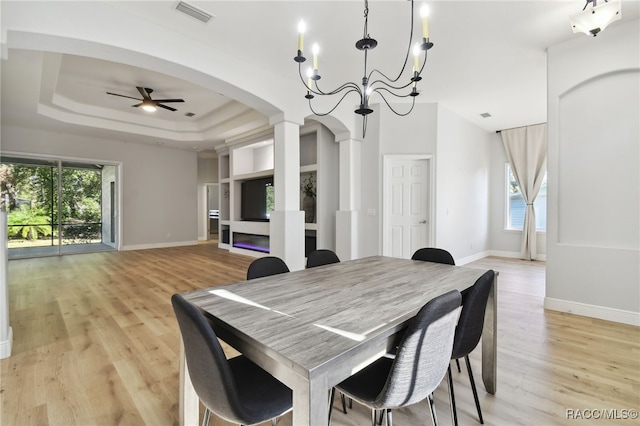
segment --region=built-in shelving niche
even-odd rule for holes
[[[269,246],[269,223],[245,221],[240,220],[241,184],[244,180],[273,176],[274,155],[272,134],[266,132],[259,136],[254,136],[232,142],[218,151],[219,163],[219,176],[221,185],[220,198],[220,238],[219,247],[243,254],[260,256]],[[305,223],[305,253],[318,247],[335,249],[335,213],[338,208],[338,178],[337,174],[338,156],[338,147],[331,132],[317,123],[301,127],[300,142],[300,182],[312,175],[316,183],[316,210],[313,221]],[[301,202],[300,209],[304,210],[302,204],[304,196],[301,190],[300,197]],[[252,242],[244,242],[250,235]],[[240,244],[236,244],[236,233]],[[256,246],[257,250],[250,248]]]

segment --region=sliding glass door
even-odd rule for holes
[[[2,157],[0,164],[0,173],[2,180],[2,193],[8,207],[8,236],[9,258],[19,258],[116,249],[115,192],[116,166],[93,164],[56,160],[25,158]]]

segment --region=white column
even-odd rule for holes
[[[346,139],[339,142],[340,146],[339,173],[340,178],[339,209],[336,213],[336,252],[341,260],[349,260],[358,258],[358,217],[361,201],[361,184],[360,180],[361,174],[361,142],[353,139]]]
[[[0,210],[0,359],[8,358],[11,354],[12,344],[12,330],[9,323],[9,305],[8,282],[8,246],[7,223],[7,214],[3,206]]]
[[[300,151],[299,124],[283,120],[273,124],[274,128],[274,169],[275,209],[270,216],[270,254],[284,260],[291,271],[305,268],[304,225],[304,212],[300,210]]]

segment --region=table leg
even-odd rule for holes
[[[328,423],[328,399],[329,395],[326,377],[319,377],[313,380],[308,381],[302,377],[298,377],[293,388],[293,425],[300,426],[326,426]]]
[[[498,274],[496,273],[493,284],[490,291],[486,309],[482,337],[482,376],[483,382],[488,393],[495,394],[497,385],[497,280]]]
[[[180,369],[180,374],[179,417],[179,424],[182,426],[199,426],[199,399],[191,382],[186,362],[183,343],[181,338],[180,347],[180,355],[179,359]]]

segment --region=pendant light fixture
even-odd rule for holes
[[[613,22],[621,19],[621,4],[620,0],[605,0],[599,6],[596,0],[587,0],[582,12],[570,16],[570,22],[574,33],[582,32],[586,34],[595,36]],[[591,8],[587,7],[591,4]]]

